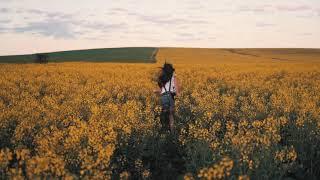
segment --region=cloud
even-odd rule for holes
[[[9,30],[7,26],[8,26],[8,24],[12,21],[8,19],[0,19],[0,33],[8,32]]]
[[[194,34],[190,33],[179,33],[178,35],[181,37],[194,37]]]
[[[310,6],[303,4],[298,4],[290,3],[292,4],[287,3],[289,4],[284,4],[274,5],[266,4],[258,6],[241,6],[236,9],[236,11],[241,12],[248,12],[259,13],[275,11],[286,12],[296,12],[312,10],[314,9]]]
[[[14,32],[21,33],[34,33],[59,39],[62,38],[69,39],[73,39],[77,37],[75,36],[80,36],[85,34],[89,32],[101,32],[103,33],[112,31],[110,30],[114,30],[118,31],[120,29],[125,29],[126,25],[122,23],[116,24],[110,24],[99,22],[86,22],[71,19],[67,20],[59,19],[48,19],[48,20],[36,22],[32,22],[28,24],[25,26],[13,28]]]
[[[189,20],[185,22],[187,22],[193,24],[212,24],[212,22],[210,22],[202,20]]]
[[[132,16],[139,16],[139,14],[134,12],[127,12],[127,15]]]
[[[287,4],[283,5],[279,5],[275,8],[280,11],[286,11],[293,12],[302,11],[311,10],[313,9],[309,6],[302,4]]]
[[[105,13],[105,14],[110,15],[126,14],[128,14],[130,13],[130,11],[124,8],[114,8],[107,10]]]
[[[312,33],[302,33],[298,35],[305,36],[312,36],[314,34]]]
[[[128,26],[124,23],[113,24],[109,24],[102,22],[79,22],[80,24],[80,26],[91,29],[96,30],[103,32],[110,32],[110,30],[117,30],[126,29],[127,27]]]
[[[12,2],[17,0],[1,0],[0,2],[3,3]]]
[[[12,13],[16,15],[32,16],[38,16],[36,17],[42,16],[40,17],[55,18],[71,18],[72,16],[72,14],[61,12],[54,12],[46,11],[38,9],[32,9],[18,8],[14,9],[4,8],[0,8],[0,13]]]
[[[271,27],[275,26],[275,24],[262,22],[257,22],[256,25],[256,27],[262,27],[260,28],[265,27]]]
[[[243,5],[236,8],[236,11],[239,12],[248,12],[259,13],[268,12],[272,10],[273,6],[269,4],[262,4],[264,5],[252,6],[243,6]]]
[[[170,24],[177,24],[184,23],[185,21],[185,20],[181,18],[175,19],[176,18],[171,18],[156,16],[143,15],[139,15],[139,19],[143,21],[155,24],[163,24],[161,25]]]
[[[198,3],[197,4],[191,3],[188,9],[189,10],[201,10],[206,8],[202,5]]]
[[[131,14],[137,16],[138,19],[148,23],[159,25],[185,25],[192,24],[192,25],[199,24],[197,25],[204,24],[210,24],[210,22],[204,20],[185,18],[173,18],[169,16],[163,16],[149,15],[135,14]]]
[[[0,20],[0,24],[6,24],[12,21],[8,20]]]
[[[144,23],[142,22],[150,23],[156,25],[172,25],[191,24],[206,24],[210,23],[208,21],[195,18],[184,17],[176,18],[173,17],[168,15],[154,14],[143,14],[135,11],[122,8],[114,8],[109,10],[105,13],[108,15],[117,15],[118,13],[122,13],[126,15],[137,19],[138,21]]]
[[[175,36],[174,40],[185,42],[192,41],[198,41],[203,39],[198,36],[203,34],[199,33],[196,33],[198,34],[186,32],[180,32],[175,34],[176,38]]]
[[[5,27],[0,27],[0,33],[7,32],[9,31],[9,29]]]
[[[13,28],[15,32],[19,33],[23,33],[28,32],[40,34],[44,36],[50,36],[56,38],[74,38],[75,36],[74,31],[73,33],[72,27],[69,22],[65,21],[61,21],[50,19],[51,20],[40,22],[33,22],[23,27],[21,27]]]
[[[307,13],[309,14],[303,13],[305,14],[300,14],[295,17],[302,18],[310,18],[314,16],[314,14],[312,13]]]
[[[109,11],[118,12],[123,12],[127,13],[129,11],[127,9],[123,8],[114,8]]]
[[[26,10],[26,12],[34,14],[47,14],[47,12],[41,10],[35,9],[30,9]],[[24,12],[22,11],[24,10],[20,11],[20,12]]]
[[[48,18],[56,18],[67,19],[72,18],[73,15],[71,14],[60,12],[53,12],[45,11],[37,9],[26,9],[28,10],[23,9],[19,9],[18,12],[23,13],[28,13],[32,15],[41,15]]]
[[[260,6],[262,7],[253,7],[241,6],[243,7],[239,7],[237,10],[240,12],[256,12],[254,13],[260,12],[264,12],[266,11],[266,7]]]
[[[116,31],[127,28],[126,23],[119,23],[113,24],[108,22],[102,21],[91,21],[79,19],[79,14],[71,14],[60,12],[55,12],[45,11],[38,9],[20,9],[22,8],[11,11],[19,15],[23,20],[23,24],[22,21],[13,27],[6,27],[5,23],[10,22],[6,20],[0,20],[1,26],[0,32],[28,33],[34,34],[38,34],[43,36],[52,37],[58,39],[64,38],[65,39],[74,39],[78,37],[88,33],[95,34],[98,32],[103,33],[109,32],[113,30]],[[1,8],[0,11],[10,13],[8,9]],[[121,9],[115,9],[118,11]]]
[[[180,42],[180,41],[183,42],[194,42],[202,40],[201,38],[195,37],[178,37],[174,38],[174,40]]]
[[[0,13],[6,13],[10,11],[8,8],[0,8]]]
[[[1,28],[1,32],[29,33],[38,34],[45,36],[50,36],[56,38],[74,38],[72,27],[73,22],[71,14],[62,13],[58,12],[50,12],[44,11],[37,9],[31,9],[19,8],[15,9],[1,8],[0,11],[10,15],[12,13],[23,20],[18,23],[14,21],[19,18],[15,18],[11,22],[16,23],[15,27],[7,26],[10,21],[6,20],[2,20],[1,23],[2,27]]]

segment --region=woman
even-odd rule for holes
[[[175,96],[179,95],[180,90],[178,85],[178,81],[176,77],[175,76],[175,70],[172,65],[173,64],[165,63],[161,69],[160,75],[159,75],[158,79],[158,83],[159,89],[158,89],[153,92],[160,94],[161,100],[162,110],[162,114],[167,113],[169,113],[169,123],[170,131],[173,132],[174,120],[173,116],[175,111],[174,98]]]

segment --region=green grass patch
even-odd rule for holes
[[[135,63],[152,63],[156,62],[155,55],[157,51],[157,48],[151,47],[130,47],[126,48],[115,48],[93,49],[83,50],[63,51],[59,52],[43,53],[48,55],[48,62],[77,62],[75,61],[83,62],[81,61],[90,62],[112,62]],[[22,55],[4,56],[0,56],[0,63],[34,63],[36,59],[36,54],[31,54],[27,55]]]

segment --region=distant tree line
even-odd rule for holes
[[[38,63],[43,64],[48,63],[49,55],[44,53],[37,53],[39,54],[35,54],[35,63]]]

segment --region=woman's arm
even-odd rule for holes
[[[153,90],[154,93],[159,94],[161,93],[161,89],[157,89]]]
[[[180,93],[180,88],[179,79],[178,81],[177,77],[175,77],[174,80],[176,92],[177,97]]]

